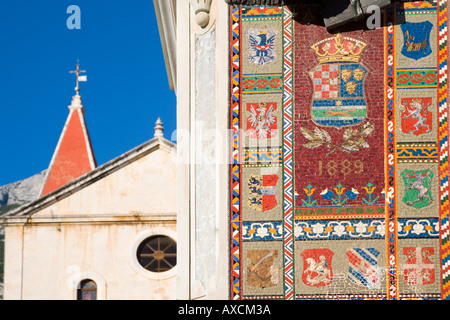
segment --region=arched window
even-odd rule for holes
[[[161,235],[156,235],[145,239],[139,246],[137,250],[137,258],[140,265],[147,270],[154,272],[162,272],[167,271],[175,267],[176,263],[176,242],[171,238],[167,236]]]
[[[77,300],[97,300],[97,286],[95,282],[90,279],[86,279],[81,281],[77,292]]]

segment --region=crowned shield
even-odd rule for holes
[[[366,44],[358,40],[337,34],[335,37],[329,38],[321,41],[311,46],[318,58],[319,62],[309,73],[312,80],[314,89],[311,113],[312,118],[317,124],[325,126],[338,127],[356,125],[362,122],[367,116],[367,109],[364,92],[364,83],[369,70],[359,62],[362,52],[366,46]]]
[[[303,266],[302,279],[303,283],[309,286],[319,287],[322,286],[327,286],[331,284],[333,279],[332,264],[332,258],[334,254],[331,250],[327,249],[307,249],[301,253],[303,260]]]
[[[353,248],[346,252],[349,262],[348,279],[356,285],[370,289],[379,289],[381,284],[380,279],[380,270],[378,266],[378,257],[380,253],[379,251],[373,248]]]
[[[404,279],[406,283],[413,285],[424,285],[433,283],[435,280],[435,275],[434,264],[430,258],[434,253],[434,249],[431,247],[403,247],[403,252],[407,259],[403,266],[404,268]]]

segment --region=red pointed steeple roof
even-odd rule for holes
[[[97,166],[84,117],[84,109],[82,105],[81,98],[78,93],[72,98],[72,103],[69,107],[70,111],[58,143],[49,166],[44,184],[42,189],[41,196],[49,193],[59,188],[77,178],[91,171]]]

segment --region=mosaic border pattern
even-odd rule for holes
[[[450,268],[449,223],[449,196],[448,173],[449,168],[448,163],[448,148],[449,150],[448,137],[449,132],[448,119],[449,110],[448,103],[449,92],[448,85],[448,58],[449,54],[448,43],[448,21],[449,17],[448,4],[448,0],[440,0],[438,3],[438,89],[438,112],[439,126],[438,130],[439,148],[439,170],[440,190],[439,194],[440,202],[440,214],[441,232],[440,236],[441,250],[441,264],[442,262],[441,275],[442,280],[441,299],[450,300]]]
[[[230,206],[231,222],[231,242],[230,246],[231,262],[230,268],[231,272],[230,279],[231,277],[231,299],[236,300],[241,299],[241,284],[240,280],[241,270],[240,254],[241,250],[241,218],[240,195],[241,191],[240,186],[240,143],[241,139],[240,134],[240,103],[241,91],[240,52],[241,48],[240,41],[240,36],[241,32],[240,23],[241,16],[238,6],[230,8],[231,14],[230,29],[231,55],[230,59],[231,63],[231,105],[230,124],[232,135],[230,148],[232,155],[230,169],[231,175],[230,179],[231,183],[231,202]]]
[[[293,236],[293,176],[292,172],[293,160],[293,133],[292,112],[293,108],[292,83],[293,79],[292,48],[293,25],[292,14],[289,9],[284,8],[284,15],[283,28],[284,39],[283,43],[284,47],[284,87],[283,108],[284,112],[283,121],[283,147],[284,175],[283,179],[284,185],[284,231],[285,287],[285,299],[288,300],[294,299],[294,252],[293,248],[294,244]]]
[[[398,291],[398,280],[397,269],[398,261],[397,252],[398,248],[397,229],[397,209],[396,205],[397,201],[397,190],[396,163],[397,163],[395,150],[396,142],[395,126],[396,122],[395,99],[395,28],[392,22],[394,18],[393,8],[387,9],[387,17],[388,25],[385,29],[385,97],[386,101],[385,106],[385,113],[386,117],[385,128],[386,146],[385,150],[386,172],[386,223],[386,235],[387,243],[386,254],[388,263],[387,284],[388,297],[397,297]]]

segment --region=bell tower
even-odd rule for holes
[[[49,166],[40,196],[43,196],[57,189],[92,170],[97,166],[93,150],[89,136],[84,116],[85,112],[79,92],[80,91],[79,84],[80,81],[87,81],[86,75],[79,75],[86,72],[79,69],[79,62],[75,70],[70,72],[76,74],[76,81],[75,94],[69,107],[69,114],[61,134]]]

